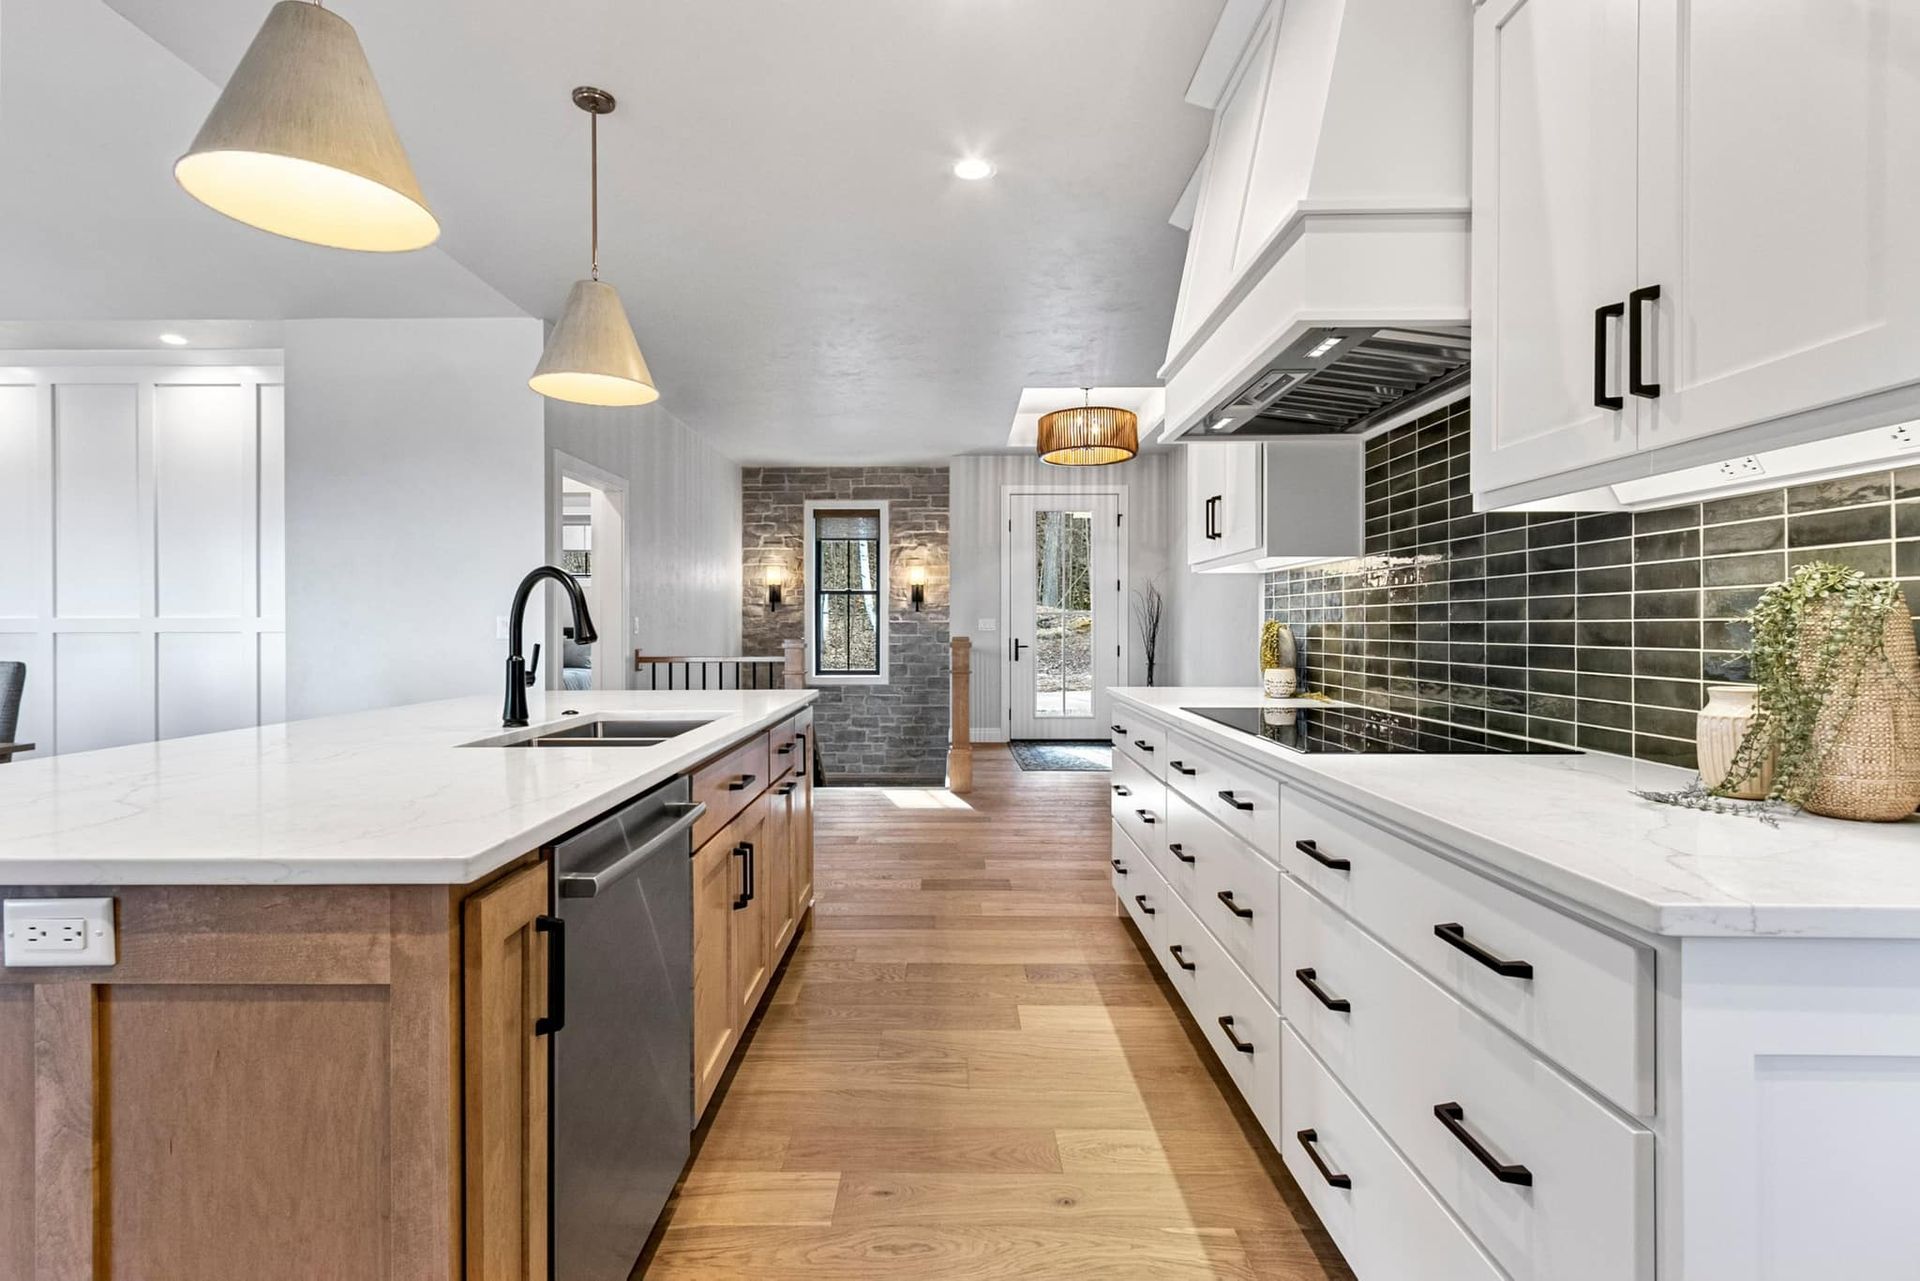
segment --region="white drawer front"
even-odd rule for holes
[[[1357,925],[1290,878],[1281,887],[1281,1011],[1290,1024],[1339,1077],[1350,1082],[1356,1078],[1356,1021],[1367,1008],[1369,1000],[1356,989],[1366,976]]]
[[[1360,1281],[1502,1281],[1504,1275],[1419,1179],[1288,1025],[1282,1033],[1282,1157]]]
[[[1167,748],[1167,779],[1200,808],[1271,861],[1279,862],[1280,806],[1281,787],[1278,780],[1236,760],[1182,732],[1172,732]]]
[[[1192,838],[1180,842],[1195,859],[1195,893],[1189,900],[1196,915],[1271,1003],[1279,1004],[1280,920],[1280,870],[1203,815]]]
[[[1194,1001],[1189,1005],[1190,1012],[1269,1138],[1279,1145],[1280,1015],[1205,931],[1195,941]]]
[[[1117,702],[1113,706],[1113,720],[1110,727],[1116,762],[1123,753],[1139,764],[1156,778],[1165,778],[1166,730],[1156,722]]]
[[[1373,1117],[1484,1246],[1519,1281],[1647,1281],[1653,1270],[1653,1135],[1621,1120],[1523,1044],[1473,1011],[1372,940],[1358,935],[1364,973],[1354,990],[1357,1071],[1350,1084]],[[1442,1107],[1459,1130],[1458,1134],[1435,1112]]]
[[[1176,789],[1169,786],[1166,790],[1167,829],[1160,847],[1149,851],[1170,887],[1190,904],[1197,901],[1198,890],[1197,879],[1198,850],[1210,833],[1219,829]]]
[[[1654,1113],[1654,953],[1515,892],[1292,788],[1283,801],[1286,870],[1348,910],[1357,920],[1465,1001],[1531,1043],[1625,1110],[1644,1117]],[[1347,870],[1331,868],[1322,860],[1347,861]],[[1321,859],[1298,847],[1305,841]]]
[[[1114,820],[1123,827],[1141,850],[1150,849],[1164,842],[1165,824],[1165,786],[1144,767],[1130,757],[1115,753],[1110,788],[1111,809]]]

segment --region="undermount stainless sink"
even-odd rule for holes
[[[655,746],[708,725],[716,718],[608,717],[588,719],[559,727],[551,727],[509,738],[497,736],[466,745],[521,748],[536,747],[640,747]]]

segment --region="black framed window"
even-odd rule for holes
[[[884,624],[884,579],[879,514],[873,511],[823,512],[815,513],[813,581],[814,585],[814,671],[829,676],[878,676],[881,671],[881,628]]]

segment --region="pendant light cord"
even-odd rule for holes
[[[597,112],[589,112],[590,117],[591,161],[590,174],[591,232],[591,279],[598,281],[598,216],[597,193],[598,180],[597,163]]]

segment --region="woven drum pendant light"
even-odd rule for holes
[[[441,229],[421,193],[354,30],[342,17],[304,0],[282,0],[273,7],[186,154],[174,165],[175,178],[190,195],[228,217],[275,234],[328,247],[385,252],[414,250],[434,243]]]
[[[555,399],[598,406],[640,406],[657,400],[659,396],[616,290],[598,279],[597,159],[597,120],[615,109],[614,96],[594,87],[578,87],[572,93],[573,102],[589,114],[592,152],[591,205],[591,277],[575,282],[528,385],[539,394]]]
[[[1091,466],[1125,462],[1135,457],[1138,451],[1137,417],[1133,412],[1119,408],[1084,405],[1043,415],[1038,422],[1037,449],[1042,462],[1065,466]],[[1083,399],[1090,394],[1090,390],[1083,387]]]

